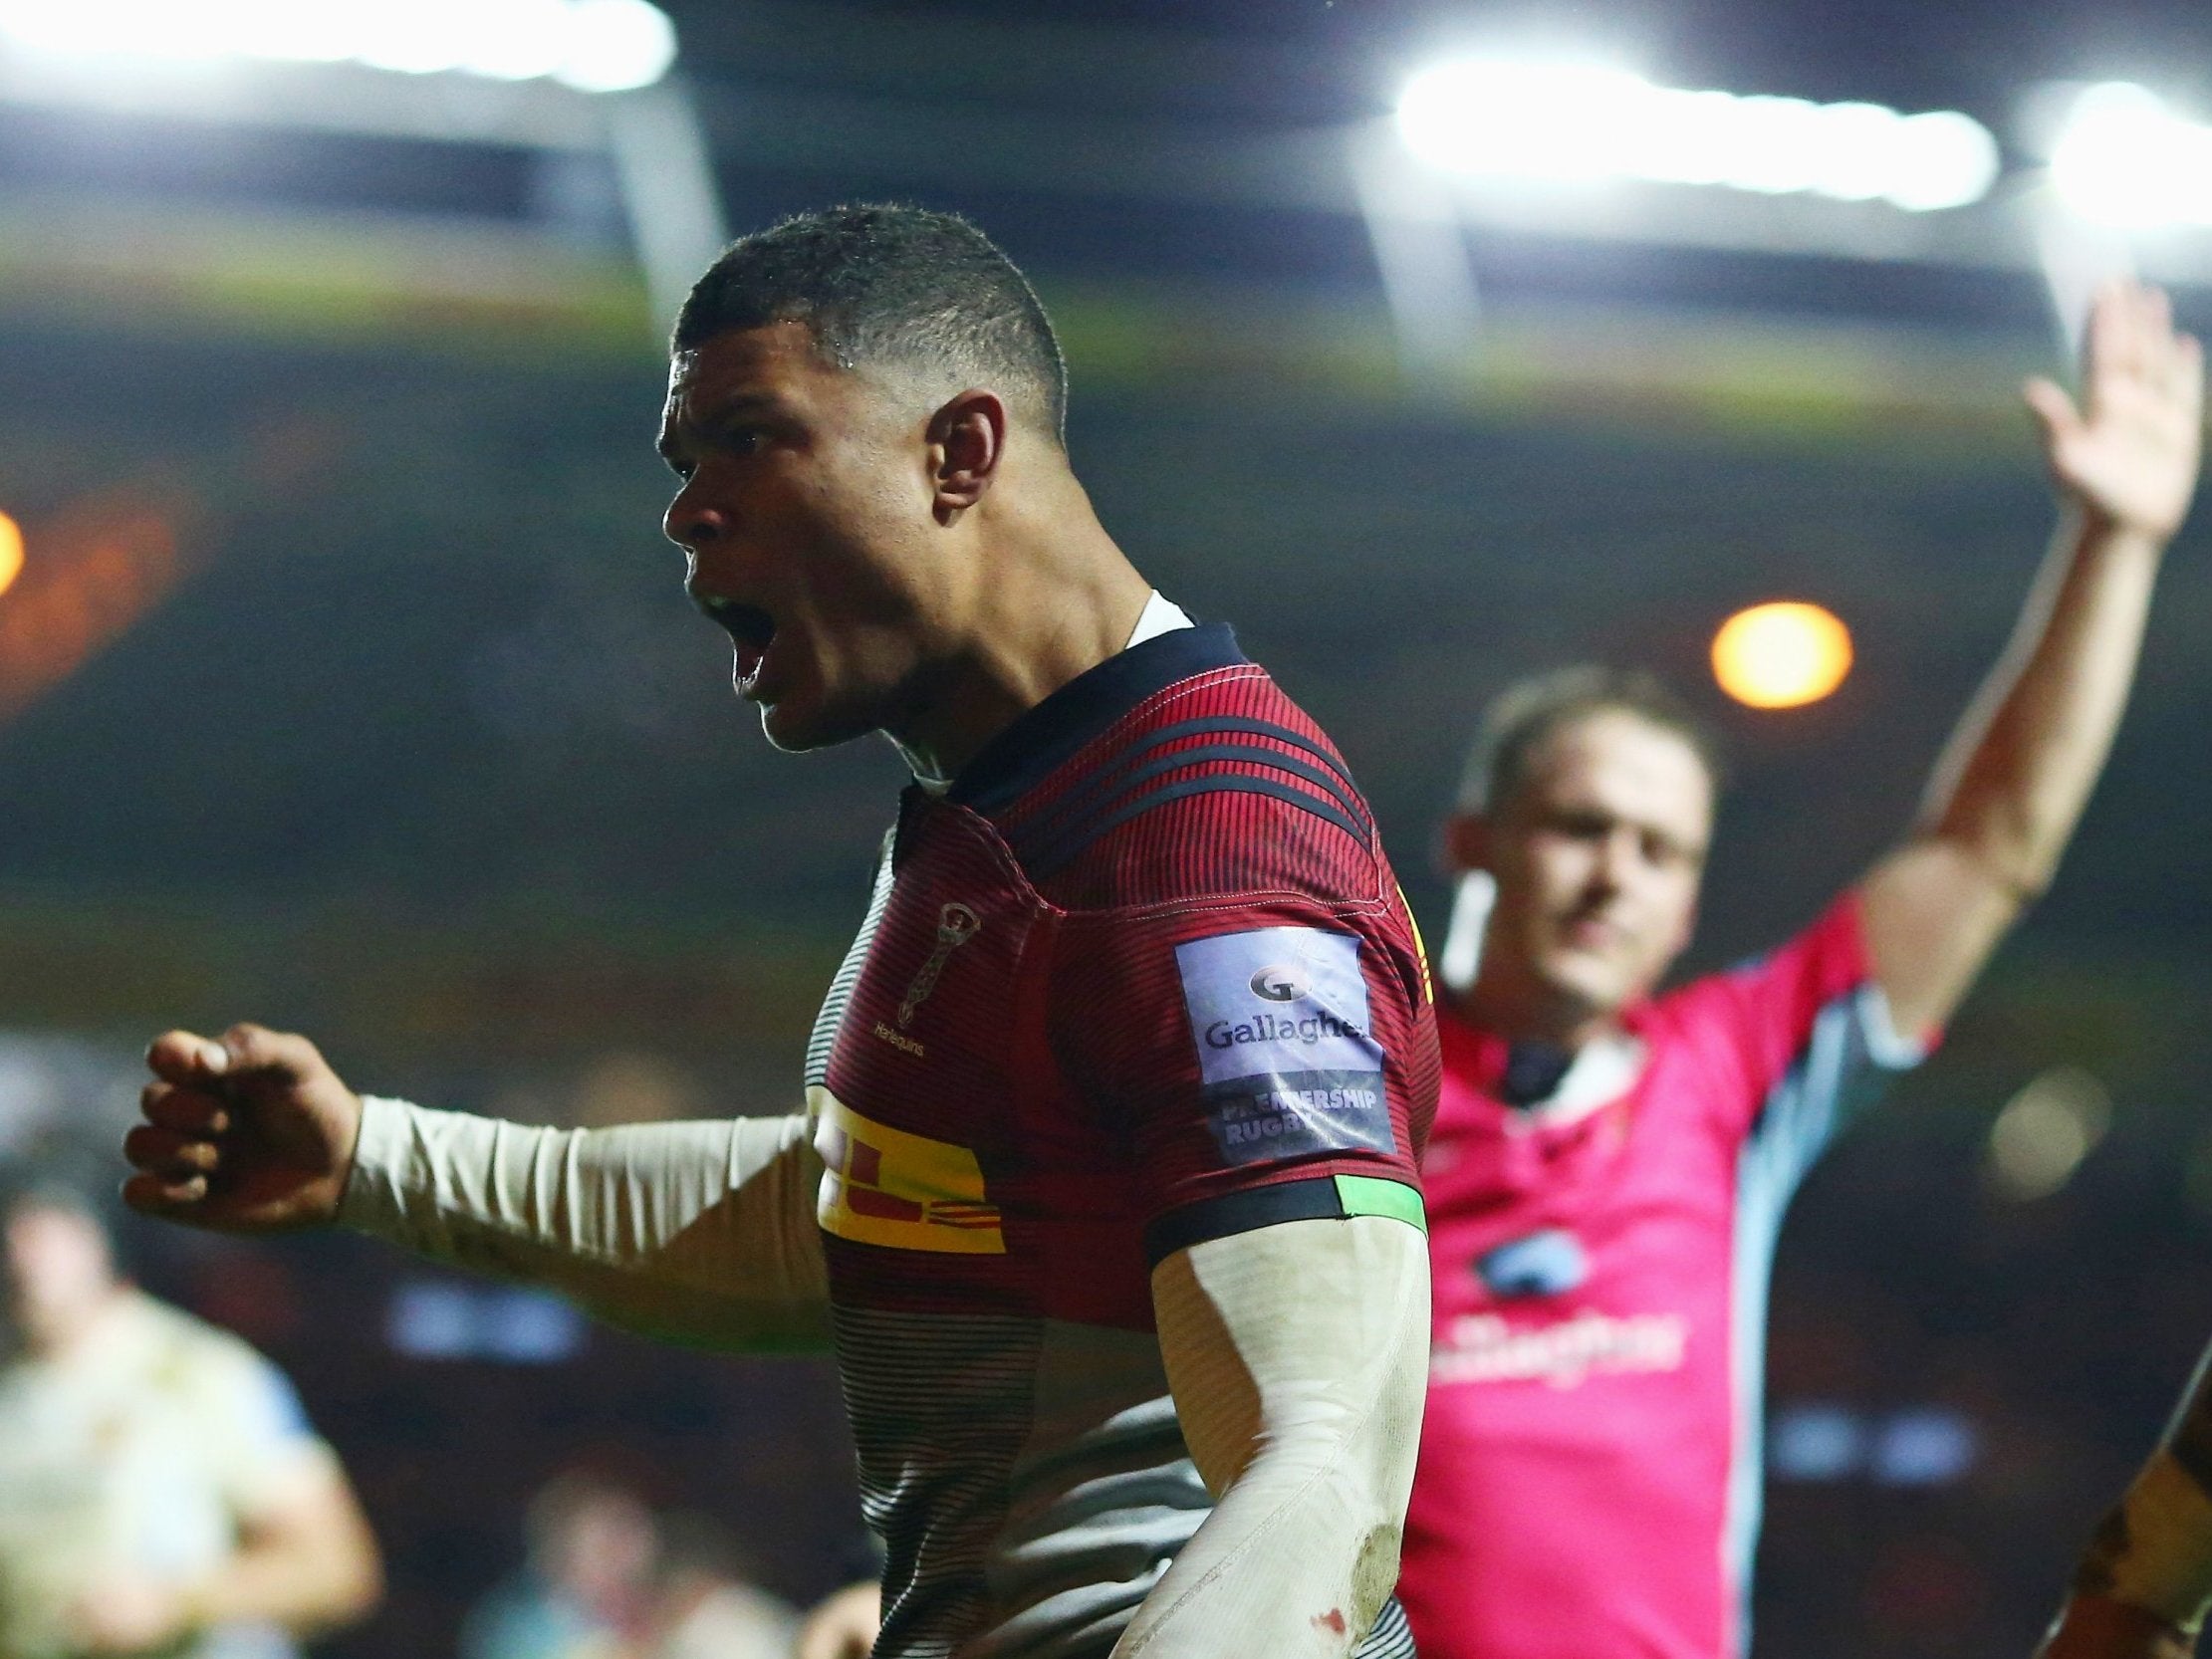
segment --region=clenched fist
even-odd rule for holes
[[[136,1170],[122,1190],[126,1203],[143,1214],[212,1230],[246,1233],[274,1232],[321,1224],[335,1219],[349,1176],[363,1116],[362,1102],[335,1073],[313,1044],[302,1037],[239,1024],[214,1041],[176,1030],[155,1039],[146,1058],[155,1078],[141,1093],[142,1122],[127,1133],[123,1150]]]

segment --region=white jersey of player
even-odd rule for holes
[[[74,1659],[69,1613],[75,1601],[119,1573],[172,1582],[190,1580],[218,1566],[235,1545],[241,1521],[279,1501],[299,1483],[328,1478],[334,1455],[312,1432],[290,1385],[271,1363],[238,1338],[134,1291],[124,1291],[86,1343],[59,1360],[17,1354],[0,1360],[0,1659]],[[234,1626],[198,1633],[166,1651],[162,1659],[280,1659],[295,1651],[281,1632]]]

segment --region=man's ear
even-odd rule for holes
[[[934,496],[934,508],[940,523],[950,524],[961,512],[977,504],[991,483],[1003,459],[1010,421],[1003,399],[989,390],[977,388],[963,391],[947,401],[932,415],[926,434]]]
[[[1481,813],[1455,813],[1445,821],[1441,831],[1439,852],[1446,873],[1454,875],[1491,868],[1491,821]]]

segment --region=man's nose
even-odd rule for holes
[[[1638,853],[1636,833],[1631,830],[1622,827],[1603,836],[1593,876],[1608,891],[1617,891],[1626,884]]]
[[[674,544],[694,552],[710,545],[727,532],[727,522],[719,510],[695,500],[688,485],[670,503],[663,517],[663,534]]]

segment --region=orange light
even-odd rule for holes
[[[24,564],[24,540],[20,528],[12,518],[0,512],[0,593],[5,593],[21,574]]]
[[[1849,631],[1837,615],[1816,604],[1786,601],[1761,604],[1739,611],[1726,620],[1715,635],[1711,653],[1715,677],[1726,694],[1753,708],[1780,709],[1806,705],[1828,696],[1840,686],[1850,670],[1854,656]]]

